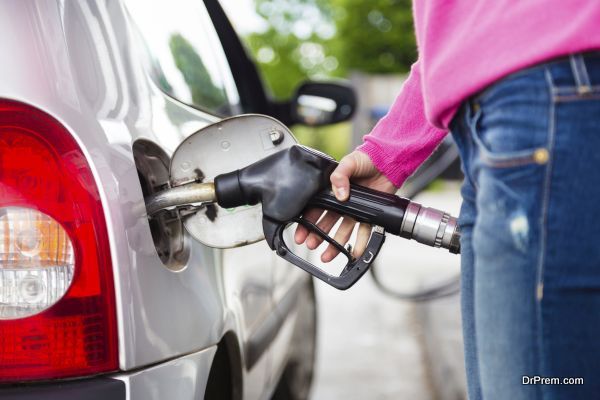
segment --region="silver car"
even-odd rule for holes
[[[343,85],[308,83],[288,102],[271,102],[262,85],[256,70],[216,0],[145,1],[141,0],[0,0],[0,195],[0,398],[120,399],[227,399],[306,398],[310,387],[315,351],[315,298],[311,279],[298,269],[283,262],[263,242],[228,250],[214,250],[192,240],[182,226],[183,215],[171,210],[148,219],[143,197],[169,187],[168,163],[176,147],[195,131],[226,116],[250,112],[268,114],[287,123],[325,124],[349,118],[354,106],[352,95]],[[346,97],[343,107],[319,109],[319,104],[329,105]]]

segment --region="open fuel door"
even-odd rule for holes
[[[274,119],[263,115],[248,114],[229,118],[208,126],[189,136],[176,150],[171,160],[170,173],[171,186],[175,187],[194,182],[210,182],[218,175],[245,167],[267,156],[296,144],[297,140],[285,125]],[[216,248],[230,248],[256,242],[263,238],[261,205],[239,207],[232,209],[224,209],[215,204],[197,206],[192,205],[179,211],[184,217],[185,228],[193,238],[208,246]]]

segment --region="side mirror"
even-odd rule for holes
[[[340,83],[326,82],[304,82],[297,90],[295,95],[291,101],[290,110],[292,123],[297,123],[312,126],[320,126],[345,121],[351,118],[355,111],[357,103],[356,95],[354,89],[349,85]]]

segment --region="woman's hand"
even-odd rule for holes
[[[368,155],[359,151],[354,151],[343,158],[330,177],[333,192],[338,200],[347,201],[350,191],[350,180],[357,184],[377,190],[393,194],[397,189],[374,165]],[[341,217],[339,214],[329,211],[324,212],[320,209],[311,209],[305,213],[304,218],[318,225],[324,231],[329,233],[333,227]],[[310,233],[305,227],[298,225],[295,234],[295,240],[298,245],[306,242],[307,247],[312,250],[316,248],[322,243],[323,239],[314,233]],[[361,223],[358,230],[356,242],[353,251],[354,257],[359,257],[365,250],[371,231],[371,225]],[[343,245],[348,241],[356,224],[355,220],[349,217],[344,217],[334,237],[337,242]],[[320,257],[323,262],[331,262],[340,252],[330,244]]]

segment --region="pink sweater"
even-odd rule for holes
[[[379,170],[398,186],[429,156],[446,135],[448,126],[456,111],[464,100],[506,75],[516,71],[556,57],[587,50],[600,49],[600,0],[414,0],[414,18],[420,59],[413,65],[409,76],[388,114],[378,122],[359,149],[368,154]]]

